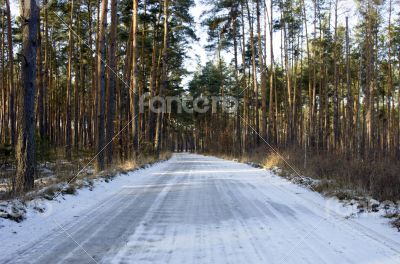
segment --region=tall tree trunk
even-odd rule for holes
[[[387,104],[387,133],[386,138],[387,136],[387,142],[385,142],[388,148],[389,152],[391,151],[391,146],[395,142],[391,140],[392,123],[392,119],[391,110],[392,106],[391,103],[393,94],[393,82],[392,61],[392,40],[391,33],[392,35],[391,27],[392,5],[392,0],[389,0],[389,9],[388,36],[388,79],[389,79],[388,83]]]
[[[287,92],[286,95],[287,99],[286,100],[286,109],[287,115],[286,119],[287,123],[286,136],[286,145],[287,143],[291,144],[292,142],[292,102],[291,100],[292,96],[291,91],[292,87],[291,80],[291,69],[289,63],[289,45],[287,29],[288,26],[284,19],[284,21],[282,27],[283,34],[284,63],[286,76],[285,76]],[[284,10],[282,10],[282,17],[284,16],[284,12],[287,12]]]
[[[146,20],[144,18],[141,33],[141,42],[140,63],[141,61],[140,70],[140,81],[140,85],[138,91],[138,97],[141,98],[141,96],[145,93],[146,85],[146,67],[147,57],[145,53],[145,49],[146,45],[145,43],[146,37],[146,33],[148,30]],[[146,127],[146,121],[147,115],[143,112],[139,112],[139,138],[143,138],[145,141],[145,138],[147,134],[148,127]],[[144,13],[143,14],[145,18],[147,15],[147,0],[143,0],[143,9]]]
[[[39,10],[35,0],[21,0],[20,5],[20,12],[22,19],[22,54],[21,75],[22,87],[18,100],[19,109],[18,114],[18,137],[16,151],[16,191],[19,192],[33,188],[34,184],[35,162],[35,140],[34,136],[35,130],[34,112],[35,96],[36,59],[37,37]]]
[[[132,24],[131,22],[129,32],[130,32],[128,42],[127,40],[126,46],[127,54],[124,61],[124,76],[125,82],[121,83],[120,94],[120,115],[119,130],[122,131],[129,117],[129,102],[131,79],[131,65],[132,61],[131,59],[132,47],[131,42],[132,44]],[[128,138],[129,128],[127,130],[121,133],[119,138],[120,148],[120,155],[121,159],[127,158],[129,153],[128,152]]]
[[[90,147],[94,147],[94,139],[95,135],[93,127],[93,123],[94,119],[96,119],[94,115],[96,107],[97,82],[96,73],[96,59],[93,59],[92,51],[90,54],[90,64],[91,72],[90,77],[91,83],[91,87],[89,95],[88,94],[89,107],[87,115],[87,130],[88,144]],[[92,28],[92,6],[90,1],[88,1],[87,4],[88,15],[89,39],[88,43],[91,51],[93,48],[92,37],[93,33]],[[94,54],[97,55],[97,53]]]
[[[138,17],[138,0],[133,0],[133,4],[132,27],[132,74],[131,81],[132,91],[130,91],[131,99],[130,101],[131,105],[131,109],[133,121],[132,122],[133,142],[133,146],[134,156],[136,157],[138,153],[139,147],[139,129],[138,124],[139,126],[138,119],[139,112],[138,101],[138,76],[137,53],[137,35],[138,25],[137,21]]]
[[[41,141],[42,144],[45,137],[44,116],[44,85],[43,81],[42,62],[43,58],[42,55],[42,51],[41,30],[40,15],[39,17],[38,27],[37,38],[38,47],[37,50],[37,76],[38,96],[37,109],[39,128],[39,133]]]
[[[49,77],[49,69],[51,65],[49,50],[51,50],[49,43],[48,21],[48,12],[47,8],[45,8],[44,13],[44,38],[45,42],[44,53],[44,85],[43,89],[44,103],[44,129],[47,137],[48,136],[50,135],[49,124],[50,100],[48,94],[49,89],[51,89],[51,85],[52,83]],[[47,4],[48,0],[44,0],[44,3]]]
[[[245,29],[244,10],[243,3],[241,3],[241,20],[242,46],[241,50],[242,55],[242,59],[243,77],[241,82],[243,87],[243,91],[240,93],[244,93],[243,116],[245,123],[249,123],[249,122],[248,118],[247,120],[249,107],[248,106],[247,88],[246,73],[245,68],[246,70],[245,56],[246,44]],[[241,132],[243,135],[243,153],[247,153],[248,142],[247,125]],[[213,123],[213,127],[217,126]]]
[[[367,9],[367,34],[366,39],[367,45],[366,49],[367,69],[367,74],[366,78],[367,82],[367,85],[365,93],[365,116],[366,136],[366,140],[365,144],[368,155],[371,155],[370,151],[373,145],[373,134],[372,136],[373,127],[372,129],[373,115],[372,111],[373,105],[373,98],[374,82],[373,78],[374,64],[374,45],[371,13],[372,13],[371,0],[368,0]]]
[[[152,50],[152,57],[151,61],[152,61],[151,67],[150,86],[150,97],[149,101],[153,98],[156,92],[156,88],[157,70],[157,43],[156,38],[157,40],[157,33],[155,28],[155,30],[153,39]],[[155,134],[155,118],[156,120],[155,113],[153,113],[150,108],[149,111],[148,126],[148,134],[147,136],[150,143],[154,138]],[[157,24],[154,24],[154,25],[156,29]]]
[[[254,31],[253,20],[250,13],[250,9],[248,1],[246,1],[247,9],[247,14],[249,23],[250,33],[250,43],[251,51],[252,69],[252,73],[253,91],[255,94],[255,99],[256,123],[256,136],[255,134],[257,144],[258,146],[260,142],[259,131],[259,118],[258,97],[258,90],[259,92],[257,81],[257,77],[256,58],[254,42]]]
[[[78,39],[76,43],[77,51],[75,52],[75,56],[79,57],[78,63],[75,62],[75,69],[76,75],[75,73],[74,94],[74,146],[75,150],[78,150],[79,146],[79,133],[80,125],[79,118],[80,104],[79,106],[80,100],[79,101],[80,93],[80,87],[82,63],[82,53],[81,42],[79,38]],[[80,12],[79,8],[77,10],[77,31],[79,35],[81,31],[81,21]],[[78,1],[78,8],[79,6],[80,2]],[[84,90],[83,88],[82,86],[82,90]]]
[[[8,130],[7,127],[7,104],[8,90],[6,85],[5,66],[5,54],[4,50],[5,44],[5,17],[3,14],[1,17],[1,30],[0,55],[0,61],[1,65],[0,72],[0,79],[1,85],[2,97],[0,101],[2,103],[1,107],[0,120],[0,142],[6,142]],[[3,1],[1,5],[4,5]]]
[[[9,0],[6,0],[7,25],[7,37],[8,47],[9,65],[9,69],[8,67],[9,72],[8,79],[9,77],[10,96],[9,100],[10,128],[11,138],[11,142],[12,146],[15,146],[16,140],[16,121],[15,96],[16,94],[15,90],[14,81],[14,60],[13,53],[12,30],[10,6]]]
[[[233,12],[235,12],[234,16],[232,20],[232,24],[234,51],[234,65],[235,67],[234,76],[236,84],[236,99],[238,103],[238,105],[236,111],[236,128],[235,135],[236,139],[235,140],[237,148],[235,148],[234,154],[241,155],[242,151],[241,132],[240,100],[239,95],[240,97],[240,86],[238,72],[239,74],[238,61],[238,53],[237,32],[237,21],[236,12],[238,12],[238,10],[234,10]]]
[[[162,72],[161,83],[159,91],[159,96],[162,97],[163,95],[163,91],[167,89],[169,81],[168,80],[168,51],[169,45],[168,47],[169,29],[168,21],[169,15],[169,0],[164,0],[164,12],[163,10],[164,18],[164,25],[162,59]],[[157,115],[156,127],[155,142],[154,146],[157,153],[159,156],[161,149],[162,127],[162,121],[163,113],[159,112]]]
[[[257,22],[257,26],[258,48],[259,61],[260,69],[260,76],[261,82],[260,87],[262,99],[262,115],[261,134],[262,138],[266,139],[267,117],[266,109],[267,107],[266,86],[266,70],[264,66],[263,55],[263,50],[261,40],[261,28],[260,17],[261,13],[260,6],[260,0],[256,1]]]
[[[273,2],[274,1],[270,0],[270,20],[269,24],[270,44],[270,59],[269,80],[269,109],[268,114],[269,112],[268,129],[268,138],[269,142],[273,142],[276,143],[276,134],[273,138],[272,133],[275,122],[273,106],[274,104],[273,96],[274,84],[274,71],[275,73],[274,64],[274,54],[273,47],[274,49],[273,40],[273,22],[274,24],[273,17]]]
[[[353,96],[351,86],[350,60],[349,31],[348,21],[348,17],[346,17],[346,75],[347,97],[347,132],[346,132],[348,137],[347,139],[348,143],[346,147],[347,151],[347,153],[351,153],[353,149],[353,144],[354,140],[353,135]]]
[[[111,21],[110,38],[109,57],[108,80],[108,99],[107,124],[107,131],[106,140],[109,144],[107,147],[107,160],[108,164],[112,164],[113,158],[113,145],[114,127],[115,105],[115,95],[116,73],[116,58],[115,54],[116,50],[117,20],[117,0],[111,0]]]
[[[71,148],[72,150],[71,143],[72,132],[71,125],[72,113],[71,109],[72,95],[72,58],[73,44],[72,27],[73,23],[74,5],[74,0],[72,0],[70,8],[69,29],[69,34],[68,61],[67,72],[66,103],[66,120],[65,125],[66,123],[65,138],[65,151],[67,159],[71,159]]]
[[[99,42],[98,51],[97,70],[98,86],[98,111],[97,134],[97,161],[96,166],[97,170],[104,170],[104,153],[103,151],[105,147],[105,108],[105,88],[106,84],[105,75],[106,46],[106,41],[105,36],[107,25],[107,8],[108,0],[102,0],[101,9],[101,16],[99,22],[100,26],[98,38]]]
[[[96,61],[93,72],[95,80],[95,89],[93,93],[93,99],[94,105],[92,115],[94,120],[93,125],[93,131],[97,131],[98,126],[99,126],[98,122],[99,104],[99,84],[98,82],[99,78],[98,74],[99,70],[98,65],[99,54],[101,53],[99,47],[99,40],[101,23],[100,21],[101,5],[101,1],[99,0],[95,1],[96,5],[97,15],[97,19],[95,35],[96,36],[95,47],[96,54],[94,62]],[[94,132],[94,141],[97,148],[98,145],[98,133]]]
[[[336,149],[340,148],[339,143],[340,145],[340,141],[339,112],[339,102],[338,85],[339,81],[338,74],[338,50],[337,52],[338,46],[337,40],[338,36],[337,30],[338,16],[337,12],[338,10],[338,0],[336,0],[335,5],[335,11],[334,32],[334,51],[333,49],[334,56],[333,60],[334,66],[334,95],[333,99],[334,105],[334,148]]]
[[[312,64],[312,86],[309,86],[309,103],[310,101],[309,110],[309,136],[311,140],[312,144],[315,144],[315,136],[316,132],[315,127],[315,108],[316,102],[315,104],[316,95],[315,97],[316,91],[316,80],[317,76],[316,71],[318,64],[317,66],[316,55],[316,50],[315,52],[314,50],[313,55],[314,60]],[[317,10],[318,8],[318,4],[316,0],[314,0],[314,9],[313,30],[314,38],[317,39],[317,20],[318,14]]]

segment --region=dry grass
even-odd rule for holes
[[[341,156],[332,154],[325,154],[321,155],[315,155],[310,157],[305,169],[303,169],[304,173],[314,178],[327,180],[328,184],[321,190],[327,192],[338,189],[351,189],[355,195],[368,195],[382,201],[386,200],[397,201],[400,197],[400,179],[399,175],[400,171],[400,162],[393,160],[372,160],[346,159]],[[303,158],[299,157],[298,152],[294,152],[289,160],[298,166],[303,165],[299,161]]]
[[[268,168],[266,169],[271,169],[275,167],[279,167],[281,164],[281,158],[277,155],[273,153],[269,154],[263,159],[262,163],[263,167]]]
[[[160,161],[168,160],[172,155],[172,153],[170,152],[161,152],[159,156],[160,157],[158,157],[154,155],[140,155],[134,160],[130,160],[120,163],[116,166],[117,169],[121,171],[128,171],[143,167],[143,166],[155,163],[155,162]]]
[[[171,152],[162,152],[159,157],[152,155],[139,155],[136,159],[117,163],[113,165],[108,166],[106,170],[97,173],[91,165],[86,166],[90,160],[89,157],[85,158],[79,158],[75,157],[70,161],[59,159],[54,161],[41,164],[36,170],[35,183],[35,189],[25,194],[21,197],[15,197],[11,190],[11,179],[14,171],[1,174],[3,176],[0,187],[4,189],[0,194],[0,200],[7,200],[15,198],[20,198],[24,200],[31,200],[39,196],[48,199],[52,199],[57,193],[74,195],[77,189],[84,187],[93,188],[93,179],[102,178],[107,182],[111,181],[118,173],[124,173],[148,166],[160,160],[166,160],[170,158],[172,154]]]
[[[326,153],[314,154],[312,155],[308,154],[306,167],[304,169],[304,152],[300,149],[281,149],[279,152],[291,166],[297,170],[302,176],[306,176],[320,180],[318,185],[312,187],[315,190],[328,195],[332,195],[336,196],[340,199],[349,199],[359,196],[371,196],[378,200],[383,201],[387,200],[392,201],[396,201],[400,199],[400,162],[396,160],[364,160],[354,159],[350,160],[338,155]],[[242,162],[249,162],[258,164],[262,167],[270,169],[276,167],[281,169],[281,176],[291,176],[297,174],[283,160],[280,156],[273,152],[268,152],[263,148],[259,148],[246,155],[242,156],[239,160]],[[221,155],[223,157],[233,159],[232,156]]]
[[[113,165],[108,166],[106,170],[97,173],[92,166],[86,166],[90,160],[89,157],[83,158],[74,157],[71,161],[66,161],[62,159],[56,159],[51,162],[41,163],[37,168],[35,183],[35,189],[18,196],[14,195],[9,186],[7,190],[0,193],[0,217],[9,219],[18,222],[22,221],[25,218],[27,202],[37,198],[52,200],[60,195],[75,195],[78,189],[85,187],[92,191],[95,179],[101,179],[107,182],[111,181],[119,174],[126,174],[127,172],[146,167],[156,162],[169,159],[173,153],[170,152],[163,152],[158,157],[154,155],[140,155],[134,160],[124,162],[120,162]],[[4,177],[0,183],[5,183],[10,185],[12,175],[15,175],[15,168],[12,173],[0,174],[1,176],[9,175],[8,177]],[[38,207],[34,208],[39,212],[44,212],[43,208]]]
[[[328,184],[324,190],[328,192],[332,189],[352,189],[356,195],[361,194],[365,194],[382,201],[388,200],[395,201],[400,198],[400,179],[399,175],[400,171],[400,165],[398,161],[390,160],[369,161],[365,160],[348,160],[336,155],[312,156],[304,172],[308,175],[314,178],[330,180],[331,184]]]

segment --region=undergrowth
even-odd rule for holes
[[[79,155],[73,155],[72,160],[66,160],[56,154],[52,158],[42,162],[38,162],[35,173],[35,189],[28,192],[17,196],[12,192],[12,179],[15,174],[15,166],[12,164],[6,167],[0,168],[1,181],[0,200],[8,200],[18,198],[25,200],[31,200],[39,196],[49,200],[58,194],[68,194],[72,195],[76,193],[76,190],[84,186],[93,187],[93,180],[97,178],[102,178],[107,182],[111,181],[118,173],[126,174],[127,172],[142,168],[158,161],[170,159],[172,152],[161,152],[159,156],[153,154],[139,155],[134,159],[123,161],[117,161],[113,164],[107,166],[107,169],[99,172],[96,172],[91,162],[91,157],[90,153],[86,153]]]

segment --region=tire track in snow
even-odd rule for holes
[[[155,212],[160,206],[165,199],[168,192],[174,186],[170,185],[167,185],[160,191],[156,198],[143,217],[135,231],[129,238],[129,240],[125,247],[120,250],[115,256],[112,256],[112,259],[106,259],[105,262],[114,263],[130,263],[133,261],[138,261],[135,256],[140,248],[146,246],[146,242],[144,245],[138,245],[138,241],[143,243],[143,240],[147,234],[148,230],[147,226],[150,221],[151,223],[151,218],[154,217]],[[176,183],[178,178],[174,177],[165,176],[171,179],[170,183]]]
[[[282,234],[286,234],[289,229],[291,234],[295,234],[294,235],[297,239],[302,237],[303,233],[308,229],[298,223],[298,219],[295,216],[295,211],[288,211],[294,215],[286,214],[285,209],[281,211],[276,206],[272,206],[270,202],[272,202],[270,199],[269,203],[265,203],[264,206],[268,208],[270,212],[272,212],[275,217],[279,219],[279,223],[285,225],[281,233]],[[307,250],[311,253],[305,254],[308,256],[312,255],[319,258],[315,260],[319,263],[326,263],[323,257],[314,249],[312,245],[307,244],[306,250]],[[294,242],[292,237],[288,237],[290,238],[285,238],[284,243],[287,245],[291,245],[288,247],[283,247],[289,249],[296,245]],[[243,200],[246,201],[247,207],[248,209],[250,204],[252,204],[252,199],[248,199],[249,197],[247,199],[241,198],[243,199],[236,198],[236,204]],[[245,197],[242,187],[242,191],[238,188],[237,188],[243,197]],[[293,263],[299,263],[298,257]],[[259,189],[257,188],[250,194],[256,194],[253,192]],[[286,218],[289,218],[293,221],[289,222]],[[253,198],[256,198],[258,196],[253,195]],[[281,259],[280,257],[276,259],[279,261]],[[230,188],[231,191],[234,188]],[[254,207],[258,207],[256,206],[253,204]],[[280,250],[282,251],[282,247]]]
[[[291,217],[287,217],[283,212],[280,212],[277,205],[271,205],[273,202],[272,197],[281,195],[281,192],[272,193],[266,194],[264,190],[257,187],[253,190],[261,196],[265,196],[266,203],[271,211],[275,212],[275,214],[284,225],[294,233],[296,232],[297,236],[297,240],[302,240],[307,234],[309,239],[313,238],[314,244],[310,244],[306,239],[298,250],[308,250],[310,253],[318,258],[318,263],[327,263],[327,260],[332,261],[340,261],[340,263],[354,263],[350,259],[345,256],[335,256],[332,251],[332,247],[325,246],[325,244],[329,244],[325,237],[319,236],[314,232],[310,232],[320,220],[325,220],[323,219],[312,219],[315,220],[319,220],[312,223],[305,221],[304,217],[298,218],[300,216],[304,216],[293,208],[286,204],[284,206],[288,208],[290,213],[294,213]],[[285,264],[289,258],[293,260],[293,256],[283,255],[277,259],[280,263],[286,257]],[[294,248],[299,244],[296,240],[296,243],[291,243],[289,250]],[[273,185],[267,186],[261,186],[271,191],[270,187],[275,188],[277,187]],[[298,259],[294,259],[294,263],[298,263]],[[308,256],[311,254],[306,254],[302,254]],[[318,249],[314,248],[318,245]],[[323,251],[323,254],[319,253]],[[291,221],[287,220],[290,218]]]
[[[396,242],[391,239],[387,238],[380,234],[350,219],[345,218],[339,214],[328,208],[323,207],[322,205],[311,200],[301,195],[297,195],[283,185],[283,187],[279,185],[273,185],[273,187],[277,189],[278,193],[283,192],[293,197],[293,201],[300,199],[305,201],[304,205],[311,211],[321,218],[327,224],[333,226],[337,229],[343,233],[351,234],[355,237],[364,236],[383,250],[388,249],[388,248],[397,254],[395,257],[400,264],[400,244]],[[315,227],[315,223],[309,223],[310,227],[314,229],[319,229]],[[314,230],[311,232],[314,236],[318,236]],[[313,204],[316,208],[309,208]],[[322,216],[324,214],[330,214],[326,217]],[[399,246],[397,250],[393,245]],[[346,228],[342,225],[339,224],[346,224]],[[319,209],[317,212],[316,207]],[[372,234],[368,234],[369,231]],[[287,183],[290,185],[291,183]],[[365,230],[361,229],[365,228]]]

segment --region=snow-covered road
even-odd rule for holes
[[[1,263],[170,263],[182,264],[187,263],[297,263],[400,263],[400,239],[395,230],[383,224],[382,219],[345,218],[341,214],[342,206],[335,201],[326,199],[318,194],[284,180],[268,171],[253,168],[247,165],[205,156],[189,154],[175,154],[169,161],[140,173],[141,179],[120,184],[115,192],[105,194],[104,199],[79,214],[76,219],[63,223],[35,241],[5,256],[0,256]]]

